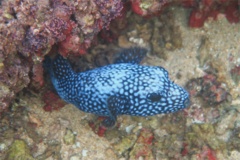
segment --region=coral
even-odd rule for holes
[[[98,136],[103,137],[107,129],[106,127],[102,126],[100,126],[98,130],[97,135],[100,135]]]
[[[196,155],[192,155],[195,156],[199,159],[204,159],[213,160],[217,160],[216,155],[216,154],[212,149],[207,146],[203,146],[201,152]],[[183,146],[184,147],[182,151],[182,155],[183,157],[187,155],[188,153],[189,155],[189,149],[188,144],[184,143]]]
[[[108,129],[109,128],[104,127],[106,126],[101,125],[101,122],[107,118],[105,117],[100,117],[102,116],[98,117],[96,121],[92,122],[94,121],[90,121],[89,124],[90,127],[93,131],[95,133],[100,137],[106,136],[105,135],[105,134]]]
[[[230,23],[238,23],[240,19],[240,15],[238,7],[239,7],[238,1],[236,0],[227,1],[223,0],[211,0],[193,1],[189,1],[181,0],[180,4],[183,6],[193,8],[190,14],[189,21],[189,26],[195,28],[199,28],[203,26],[205,21],[210,18],[214,20],[217,20],[217,16],[221,13],[225,15],[227,19]]]
[[[59,17],[55,17],[51,19],[45,23],[46,28],[50,33],[55,40],[57,42],[62,41],[66,38],[66,34],[65,36],[64,32],[68,27],[68,23],[62,19],[58,18]]]
[[[1,89],[2,91],[0,95],[0,112],[4,111],[8,106],[12,100],[15,96],[15,93],[17,93],[27,86],[29,84],[30,80],[28,74],[30,70],[29,64],[26,60],[26,62],[23,62],[23,59],[19,57],[21,56],[15,55],[10,55],[2,62],[2,66],[0,70],[0,79]]]
[[[32,54],[36,53],[40,54],[47,53],[43,50],[50,51],[47,49],[49,42],[48,34],[49,33],[40,31],[37,29],[33,28],[29,28],[26,32],[25,38],[24,38],[21,46],[19,46],[19,50],[22,55],[26,57],[30,56],[30,54]]]
[[[195,28],[199,28],[203,26],[206,19],[206,16],[204,12],[200,10],[192,10],[191,14],[190,15],[189,22],[189,26]]]
[[[224,102],[226,102],[230,100],[230,94],[227,92],[226,87],[223,87],[222,83],[218,81],[216,76],[214,74],[210,74],[210,73],[200,78],[190,80],[187,84],[187,89],[188,89],[191,96],[199,96],[206,102],[212,104],[218,104]]]
[[[240,15],[239,6],[240,6],[239,1],[230,1],[228,5],[226,7],[224,12],[228,21],[231,23],[238,23],[240,19]]]
[[[203,146],[202,148],[202,152],[200,153],[198,157],[201,159],[203,159],[207,158],[209,160],[217,160],[217,158],[215,152],[210,148],[206,146]]]
[[[217,20],[218,15],[221,13],[225,15],[227,19],[230,23],[238,23],[240,19],[239,6],[238,0],[229,0],[231,1],[223,0],[202,0],[200,1],[192,0],[142,0],[131,0],[131,7],[133,12],[141,16],[148,17],[154,16],[159,14],[162,13],[163,9],[171,5],[180,5],[184,7],[191,8],[192,8],[189,18],[189,26],[195,28],[199,28],[203,26],[205,21],[210,18],[214,20]]]
[[[205,100],[211,104],[222,103],[220,102],[226,101],[228,100],[228,96],[229,94],[226,89],[221,84],[221,82],[217,81],[216,77],[215,76],[211,74],[208,74],[203,77],[203,81],[202,86],[203,86],[202,91],[202,96],[204,99]]]
[[[16,94],[29,84],[31,80],[38,83],[40,86],[43,85],[43,79],[42,68],[40,67],[45,55],[50,53],[53,48],[57,48],[60,54],[66,57],[70,54],[74,54],[77,55],[86,53],[86,49],[90,47],[92,42],[96,36],[98,32],[105,28],[107,29],[111,20],[115,19],[118,16],[120,16],[123,4],[120,0],[94,0],[90,2],[87,0],[80,1],[76,0],[71,1],[67,0],[30,0],[26,1],[2,0],[0,8],[0,78],[1,90],[4,90],[0,96],[1,103],[0,112],[6,109],[10,102]]]
[[[65,103],[64,101],[60,99],[60,97],[51,91],[46,91],[46,94],[45,92],[42,98],[45,103],[45,106],[43,108],[45,111],[50,112],[54,110],[57,110],[63,107],[64,107]]]

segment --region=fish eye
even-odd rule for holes
[[[160,101],[161,97],[162,96],[156,93],[150,93],[152,94],[149,94],[148,93],[147,98],[153,102],[157,102]]]

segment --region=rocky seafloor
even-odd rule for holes
[[[149,49],[148,56],[143,60],[143,65],[163,66],[169,73],[171,79],[176,83],[186,88],[191,96],[191,105],[186,109],[177,113],[147,117],[119,116],[117,126],[100,134],[95,127],[98,122],[94,115],[82,112],[72,105],[61,102],[54,101],[55,105],[61,103],[62,108],[52,109],[46,108],[46,101],[43,97],[46,92],[37,91],[27,88],[21,91],[11,103],[10,110],[2,113],[0,123],[0,159],[15,160],[26,160],[30,159],[47,160],[87,160],[91,159],[95,160],[123,160],[127,159],[150,160],[154,159],[159,160],[175,159],[184,160],[201,160],[205,159],[212,160],[236,160],[240,155],[240,23],[230,24],[222,14],[218,15],[218,20],[214,21],[209,20],[205,22],[203,27],[197,29],[188,27],[187,18],[189,12],[186,8],[170,7],[161,16],[146,19],[130,13],[127,15],[128,21],[127,29],[117,30],[112,24],[109,30],[99,34],[102,40],[99,44],[90,48],[89,53],[78,59],[69,58],[77,69],[80,62],[87,69],[93,68],[111,63],[111,55],[121,48],[125,48],[133,46],[141,46]],[[46,85],[49,90],[54,91],[46,76]],[[116,32],[120,32],[117,38],[113,37]]]

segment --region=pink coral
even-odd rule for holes
[[[64,41],[60,42],[59,49],[59,53],[65,57],[67,57],[69,53],[74,53],[79,55],[81,54],[85,54],[86,52],[86,48],[84,44],[80,42],[80,38],[78,36],[74,35],[69,35]]]
[[[119,0],[80,0],[82,1],[74,0],[71,1],[67,0],[27,0],[29,1],[2,0],[0,8],[0,61],[0,89],[5,91],[0,94],[1,105],[0,103],[0,112],[6,108],[14,97],[16,93],[20,91],[30,83],[30,80],[38,82],[41,86],[43,82],[42,71],[40,67],[44,56],[50,52],[54,48],[58,48],[60,53],[67,57],[70,54],[81,54],[85,53],[87,48],[91,46],[91,43],[94,39],[97,33],[104,28],[108,28],[110,21],[121,14],[122,6],[122,2]],[[32,78],[30,71],[36,72]],[[33,64],[39,64],[37,66]]]
[[[44,49],[46,49],[49,43],[49,38],[46,36],[48,35],[47,32],[43,32],[38,30],[38,29],[31,28],[27,30],[26,34],[21,46],[19,46],[19,50],[23,56],[24,55],[26,57],[30,56],[30,54],[37,53],[42,53]]]
[[[59,17],[55,17],[51,19],[45,23],[46,27],[46,29],[50,32],[52,36],[55,40],[56,42],[61,41],[62,41],[66,38],[66,34],[65,36],[64,32],[67,28],[68,26],[67,22],[62,19],[58,18]]]
[[[77,44],[83,45],[87,48],[89,47],[91,42],[99,31],[104,28],[108,28],[110,21],[120,15],[123,6],[121,0],[96,0],[89,2],[88,0],[78,1],[59,0],[47,1],[25,1],[21,2],[9,1],[3,0],[0,12],[2,16],[1,23],[8,23],[8,27],[3,28],[1,33],[5,34],[10,25],[16,27],[8,30],[8,35],[17,33],[16,28],[20,28],[21,35],[15,35],[12,44],[25,56],[29,56],[29,53],[35,53],[44,52],[43,55],[48,53],[53,45],[65,40],[68,36],[72,37],[77,36],[80,40]],[[0,46],[4,46],[2,42]],[[9,36],[5,37],[9,39]]]
[[[15,92],[16,93],[20,91],[29,84],[30,80],[28,74],[30,70],[29,64],[27,62],[23,62],[23,59],[16,55],[10,55],[1,63],[0,74],[0,112],[1,112],[7,109],[8,105],[10,104],[12,100],[15,96]],[[1,57],[1,53],[0,55]]]

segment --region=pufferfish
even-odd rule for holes
[[[147,51],[146,49],[138,47],[132,47],[134,48],[124,49],[118,53],[113,64],[111,64],[98,68],[78,73],[74,72],[68,60],[59,55],[58,54],[54,60],[48,59],[48,68],[53,86],[60,97],[65,101],[74,105],[82,111],[95,114],[99,116],[103,116],[108,117],[101,123],[106,127],[114,126],[117,120],[117,115],[146,116],[151,116],[163,113],[165,114],[175,112],[185,108],[189,106],[189,93],[183,88],[172,82],[169,78],[168,73],[163,67],[157,66],[152,66],[140,65],[140,63],[146,55]]]

